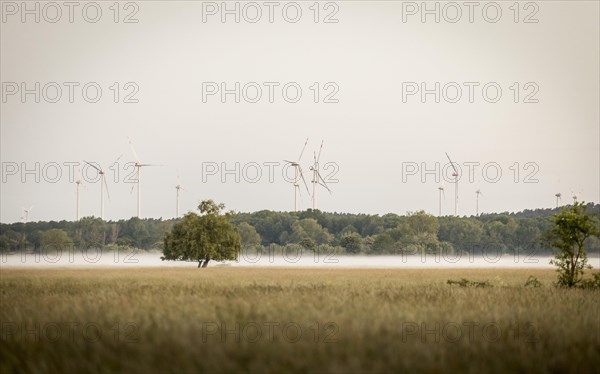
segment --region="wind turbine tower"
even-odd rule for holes
[[[180,179],[178,175],[177,180],[177,185],[175,186],[176,192],[176,218],[179,218],[179,202],[180,190],[184,190],[180,183]]]
[[[482,193],[479,188],[475,191],[476,195],[476,216],[479,216],[479,196],[483,194]]]
[[[129,139],[129,144],[133,155],[136,160],[134,166],[136,169],[136,173],[137,195],[137,218],[141,218],[141,181],[140,176],[142,167],[151,166],[158,166],[160,165],[148,164],[142,164],[134,148],[133,143]],[[132,190],[133,192],[133,185]]]
[[[331,191],[320,174],[319,169],[319,162],[321,153],[323,146],[323,141],[322,141],[318,154],[314,153],[313,155],[314,159],[314,164],[310,168],[311,171],[313,171],[313,178],[311,182],[313,186],[312,199],[312,209],[315,210],[317,209],[317,204],[316,200],[317,194],[317,185],[319,184],[329,191],[331,194]]]
[[[555,194],[556,200],[556,208],[560,207],[559,206],[559,204],[561,200],[562,195],[560,192]]]
[[[32,206],[28,209],[26,209],[22,208],[23,212],[23,217],[24,223],[28,223],[29,219],[29,214],[33,208],[33,206]]]
[[[79,171],[78,179],[75,181],[76,185],[76,221],[80,221],[80,187],[83,183],[80,172]]]
[[[284,161],[294,167],[294,180],[293,184],[294,188],[294,211],[298,211],[298,199],[300,192],[300,187],[299,182],[301,178],[306,188],[307,192],[310,197],[310,192],[307,185],[304,177],[302,171],[300,164],[299,164],[308,142],[308,138],[307,138],[300,154],[296,162],[285,160]]]
[[[439,192],[438,211],[438,216],[441,217],[442,215],[442,196],[443,196],[445,200],[445,196],[444,187],[443,182],[438,188]]]
[[[453,161],[452,161],[447,153],[446,154],[446,155],[448,159],[449,160],[454,172],[452,174],[453,178],[454,176],[455,192],[455,206],[454,213],[456,217],[458,215],[457,211],[458,207],[458,185],[459,175],[458,171],[454,165]]]
[[[106,180],[106,175],[102,168],[84,160],[85,163],[95,169],[98,173],[100,177],[101,192],[100,197],[100,218],[104,221],[104,191],[106,188],[106,195],[110,201],[110,195],[108,190],[108,186]],[[121,155],[110,165],[114,165],[120,158],[123,155]]]

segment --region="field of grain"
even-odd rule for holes
[[[1,298],[0,319],[1,325],[0,372],[278,372],[387,372],[391,371],[462,372],[596,372],[600,366],[600,292],[591,290],[565,290],[552,287],[556,272],[544,269],[285,269],[235,268],[69,269],[3,269],[0,273]],[[447,284],[447,279],[489,281],[491,287],[465,287]],[[542,288],[523,287],[530,274],[539,278]]]

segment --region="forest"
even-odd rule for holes
[[[281,248],[292,245],[311,250],[320,249],[345,254],[362,254],[366,255],[414,253],[424,252],[433,253],[453,253],[490,251],[532,253],[550,252],[550,248],[543,242],[544,235],[552,225],[551,216],[559,212],[558,208],[527,210],[516,213],[498,213],[464,217],[447,216],[436,217],[421,211],[400,215],[392,213],[381,215],[338,213],[329,213],[311,209],[300,212],[278,212],[266,210],[250,213],[235,212],[231,222],[238,228],[243,249],[264,250],[268,247]],[[76,221],[58,221],[0,224],[0,251],[11,252],[22,250],[39,251],[46,246],[71,245],[77,248],[102,248],[108,250],[120,248],[133,248],[162,251],[165,235],[179,219],[145,219],[131,218],[127,220],[104,221],[96,217],[86,217]],[[600,239],[590,237],[587,244],[588,253],[600,253]],[[600,204],[587,203],[587,212],[600,217]]]

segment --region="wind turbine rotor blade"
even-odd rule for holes
[[[446,155],[453,169],[458,176],[458,171],[454,165],[453,161],[450,158],[447,152],[445,152]]]
[[[309,138],[307,138],[301,152],[299,157],[298,159],[298,163],[299,163],[306,148]]]
[[[85,163],[92,167],[98,171],[98,173],[103,174],[103,172],[100,168],[96,166],[91,163],[84,160],[83,159],[84,163]]]
[[[317,156],[316,160],[317,164],[319,162],[322,150],[324,141],[322,140],[319,150],[318,156]]]
[[[452,162],[447,152],[445,152],[445,154],[450,162],[451,164]]]
[[[318,179],[323,183],[318,183],[320,184],[324,187],[330,192],[331,192],[330,188],[327,185],[325,181],[320,174],[318,170],[317,169],[317,173]]]
[[[295,162],[287,160],[282,160],[285,161],[286,163],[293,164],[297,164]]]
[[[329,192],[330,196],[333,192],[332,190],[327,187],[328,186],[321,184],[323,183],[320,183],[318,184],[322,186]]]
[[[130,146],[132,153],[137,163],[138,162],[139,164],[140,160],[136,152],[132,142],[131,139],[128,138],[128,142]]]
[[[308,186],[304,177],[302,170],[300,166],[298,166],[300,176],[304,184],[308,194],[308,196],[310,196],[310,192],[308,188]]]
[[[124,154],[122,154],[118,156],[113,163],[110,164],[110,166],[114,165],[115,164],[120,160],[123,155]]]

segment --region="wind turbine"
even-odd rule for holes
[[[184,190],[184,189],[180,184],[180,179],[178,175],[177,177],[177,185],[175,186],[176,192],[176,218],[180,217],[179,216],[179,200],[180,190]]]
[[[442,183],[439,187],[438,185],[439,194],[439,198],[438,207],[439,211],[438,216],[442,217],[442,196],[443,196],[445,200],[445,194],[443,181],[442,179]]]
[[[81,186],[85,187],[82,180],[81,172],[82,171],[78,170],[78,178],[75,182],[76,186],[76,221],[79,221],[80,217],[80,195],[79,190],[80,192],[80,186]]]
[[[479,195],[482,195],[482,193],[479,188],[475,191],[476,195],[476,216],[479,216]]]
[[[24,223],[28,223],[29,218],[29,214],[30,212],[33,208],[33,206],[32,205],[29,209],[22,208],[23,212],[23,217],[21,217],[24,221]]]
[[[106,194],[109,200],[110,196],[108,189],[108,185],[107,185],[105,172],[102,170],[101,166],[97,166],[91,163],[84,160],[85,163],[95,169],[98,173],[100,177],[101,192],[100,195],[100,218],[104,221],[104,190],[106,187]],[[122,155],[121,155],[110,165],[113,165],[120,159]]]
[[[452,175],[454,177],[455,191],[455,216],[459,214],[457,214],[458,200],[458,177],[459,175],[457,170],[452,161],[447,153],[446,154],[446,155],[454,171]]]
[[[559,206],[559,203],[561,199],[562,195],[560,192],[555,194],[556,200],[556,208],[560,207]]]
[[[310,197],[310,192],[307,185],[304,177],[302,171],[301,167],[299,163],[302,156],[304,152],[308,142],[308,138],[307,138],[301,152],[297,162],[290,161],[284,160],[286,163],[291,164],[294,168],[294,180],[293,184],[294,188],[294,211],[298,211],[298,196],[300,192],[300,187],[299,182],[301,178],[303,182]]]
[[[141,183],[140,176],[141,168],[148,166],[160,166],[153,164],[142,164],[134,148],[133,143],[129,139],[129,144],[134,157],[136,161],[134,165],[136,169],[136,173],[137,195],[137,218],[141,218],[141,198],[140,189]],[[132,186],[132,192],[134,186]]]
[[[572,194],[573,204],[577,203],[578,198],[581,193],[576,193],[572,190],[571,189]]]
[[[319,184],[329,191],[331,194],[331,191],[320,174],[319,169],[319,162],[321,153],[323,146],[323,140],[319,150],[318,156],[315,151],[313,155],[314,159],[314,164],[310,168],[311,171],[313,171],[313,176],[312,183],[313,187],[312,200],[312,209],[316,211],[317,184]]]

